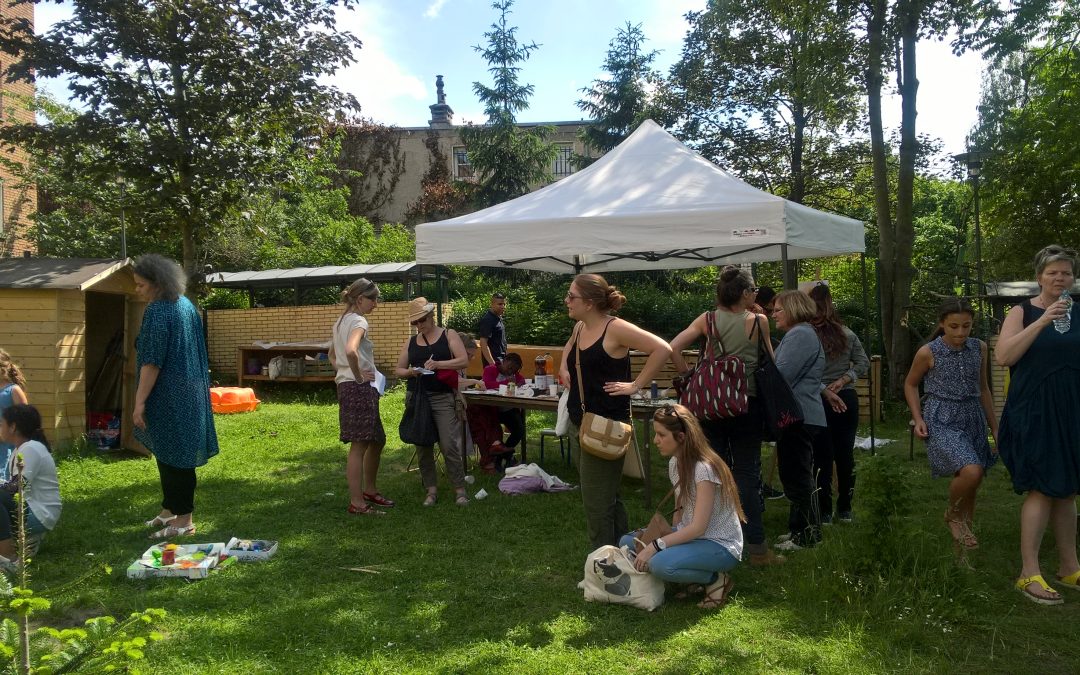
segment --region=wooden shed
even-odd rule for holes
[[[87,433],[92,412],[96,422],[106,419],[118,420],[121,447],[144,450],[131,434],[131,418],[135,389],[135,340],[145,306],[136,296],[130,260],[26,258],[0,259],[0,347],[8,351],[26,375],[28,400],[41,411],[45,433],[52,444],[70,443]]]

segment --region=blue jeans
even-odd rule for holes
[[[693,583],[706,585],[716,580],[718,573],[727,571],[735,567],[739,561],[725,548],[717,542],[704,539],[695,539],[687,543],[671,546],[665,550],[657,552],[649,560],[649,571],[664,582],[687,584]],[[634,536],[636,531],[623,536],[618,544],[634,550]]]

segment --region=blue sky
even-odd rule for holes
[[[363,107],[362,114],[396,126],[425,126],[429,117],[428,105],[435,102],[434,80],[437,73],[445,76],[447,101],[454,110],[456,123],[483,121],[482,107],[471,92],[473,81],[491,82],[485,63],[473,47],[484,42],[483,34],[497,17],[488,0],[361,0],[353,10],[339,13],[339,27],[352,31],[364,42],[355,64],[335,75],[334,83],[355,95]],[[524,65],[520,78],[536,87],[530,110],[518,116],[521,122],[577,120],[582,116],[575,103],[582,95],[577,91],[599,77],[608,42],[625,22],[642,23],[648,47],[661,51],[656,64],[664,71],[678,58],[687,26],[683,17],[686,12],[703,8],[706,0],[517,0],[509,23],[518,27],[518,40],[542,45]],[[919,130],[943,138],[947,153],[963,152],[964,138],[976,118],[982,64],[979,55],[953,56],[945,43],[925,41],[919,45]],[[43,31],[57,18],[67,14],[66,5],[38,4],[37,29]],[[886,102],[886,124],[899,125],[899,98]],[[61,83],[42,83],[63,98],[67,98]]]

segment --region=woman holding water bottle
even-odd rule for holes
[[[1022,566],[1015,588],[1027,598],[1039,604],[1054,605],[1063,603],[1063,597],[1041,577],[1039,553],[1042,537],[1048,524],[1053,529],[1058,551],[1057,585],[1080,591],[1080,568],[1076,548],[1077,509],[1075,501],[1080,484],[1080,317],[1070,295],[1074,285],[1078,260],[1076,251],[1053,245],[1043,249],[1035,256],[1035,270],[1040,294],[1011,309],[1002,325],[995,356],[998,364],[1011,367],[1011,380],[1000,427],[1000,454],[1011,475],[1015,492],[1026,494],[1021,510],[1020,539]]]

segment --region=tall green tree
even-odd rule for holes
[[[309,153],[333,110],[356,108],[355,100],[323,82],[325,77],[351,61],[360,41],[350,33],[336,30],[335,9],[352,4],[354,0],[284,0],[280,2],[207,0],[73,0],[73,15],[37,36],[27,21],[5,17],[0,25],[0,49],[19,60],[10,72],[10,78],[68,77],[71,97],[79,107],[74,119],[42,126],[27,124],[0,129],[0,142],[57,153],[57,169],[101,185],[124,179],[127,211],[140,214],[140,226],[159,236],[178,235],[185,269],[192,275],[204,254],[202,243],[227,213],[245,198],[289,179],[290,158]],[[96,163],[63,160],[90,145],[102,154]]]
[[[496,0],[491,6],[499,12],[499,18],[484,35],[488,45],[473,47],[484,57],[493,78],[492,87],[475,81],[472,89],[484,107],[488,122],[482,126],[469,126],[463,129],[461,135],[467,149],[469,161],[476,173],[478,181],[477,200],[482,208],[527,194],[534,186],[550,181],[550,168],[555,158],[557,148],[548,139],[555,132],[552,127],[542,125],[523,129],[516,124],[516,114],[528,109],[534,86],[519,82],[521,66],[539,46],[534,41],[524,45],[517,40],[517,27],[507,24],[514,0]]]
[[[1050,243],[1080,247],[1080,99],[1080,47],[1080,28],[1077,23],[1055,26],[1054,31],[1041,37],[1038,45],[1007,57],[987,74],[980,107],[980,121],[973,138],[977,147],[993,153],[983,165],[983,220],[987,232],[985,253],[994,275],[1009,278],[1031,278],[1030,262],[1035,252]]]
[[[665,122],[675,127],[677,135],[694,145],[705,157],[718,161],[755,185],[803,204],[807,196],[807,151],[812,148],[823,149],[832,145],[841,131],[852,131],[860,110],[855,65],[856,42],[849,31],[850,15],[830,0],[731,2],[711,0],[705,10],[688,14],[690,27],[680,60],[672,67],[661,105],[666,111]]]
[[[589,86],[580,90],[585,96],[577,102],[577,106],[594,121],[582,130],[581,138],[586,148],[605,154],[626,139],[644,119],[650,96],[650,86],[655,86],[661,76],[651,66],[658,54],[657,50],[645,50],[646,39],[640,24],[634,25],[628,22],[620,28],[610,43],[602,69],[608,76],[595,81]],[[577,158],[578,166],[586,166],[596,159],[585,156]]]

